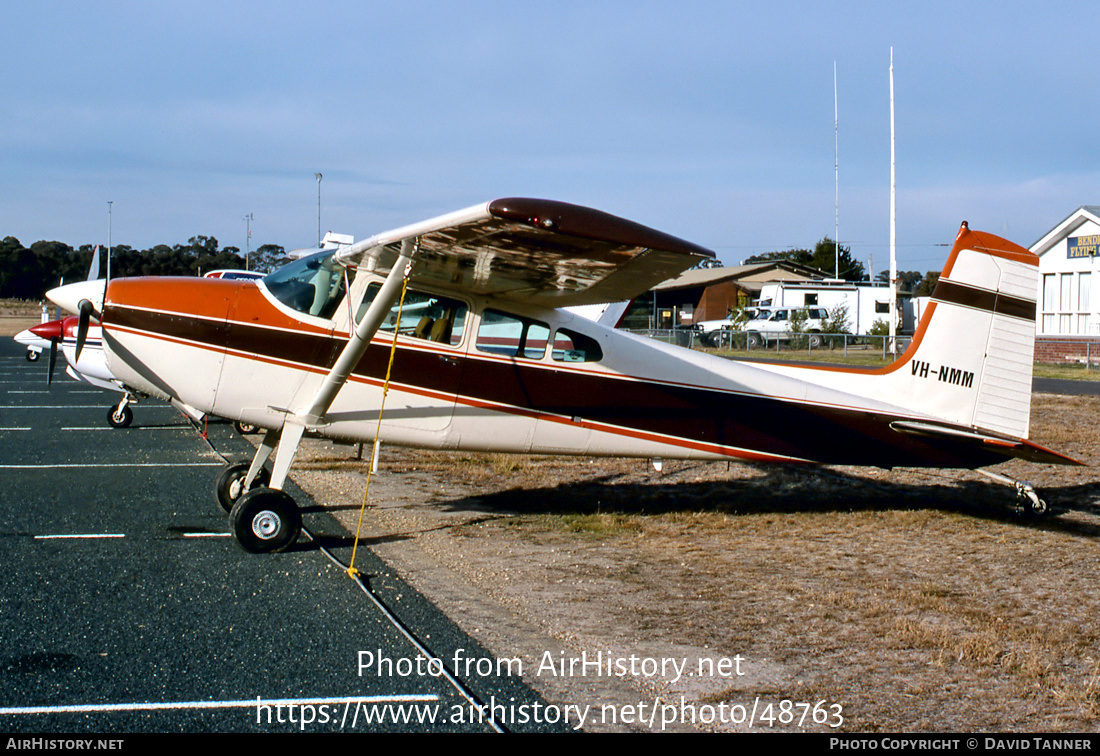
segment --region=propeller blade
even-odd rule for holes
[[[52,377],[56,361],[58,344],[63,338],[63,320],[55,320],[36,325],[29,329],[31,333],[40,338],[49,341],[50,345],[47,380],[48,385],[52,384]]]
[[[56,362],[58,341],[55,339],[50,339],[50,349],[47,379],[47,385],[52,385],[52,379]]]
[[[79,315],[74,362],[78,362],[87,336],[91,317],[94,311],[94,306],[90,300],[83,299],[78,303]]]

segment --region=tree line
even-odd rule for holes
[[[42,299],[46,291],[64,282],[86,280],[93,259],[94,245],[86,244],[76,249],[59,241],[37,241],[26,248],[17,238],[9,236],[0,241],[0,298]],[[245,269],[245,257],[237,247],[229,246],[220,249],[216,237],[199,235],[190,238],[186,244],[158,245],[146,250],[136,250],[125,244],[111,247],[111,277],[166,275],[197,276],[216,269]],[[248,254],[248,269],[267,272],[290,261],[281,245],[265,244]],[[98,277],[106,276],[107,250],[101,244]]]
[[[869,277],[862,263],[852,258],[850,248],[843,245],[837,245],[835,241],[826,236],[815,245],[814,249],[795,249],[759,254],[746,259],[745,264],[782,260],[787,260],[819,270],[830,276],[836,272],[839,263],[839,278],[851,282],[868,281]],[[915,271],[899,271],[897,277],[899,291],[916,296],[930,296],[940,275],[938,271],[922,273]],[[875,275],[875,280],[880,283],[889,283],[889,273],[885,271]]]

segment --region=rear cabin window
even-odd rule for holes
[[[464,331],[467,309],[466,305],[460,301],[411,289],[406,291],[403,305],[399,302],[394,305],[380,327],[380,331],[392,332],[397,325],[400,311],[400,322],[399,331],[401,335],[455,346],[461,343]],[[360,322],[381,288],[380,284],[371,282],[357,312],[356,323]]]
[[[602,351],[597,341],[592,338],[568,329],[560,329],[556,332],[553,343],[552,357],[555,361],[568,362],[596,362],[603,358]]]
[[[538,321],[488,309],[482,315],[475,345],[479,351],[503,356],[537,360],[542,358],[545,354],[551,331],[547,325]]]

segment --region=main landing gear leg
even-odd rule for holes
[[[229,512],[231,525],[235,536],[242,548],[252,553],[266,553],[283,551],[296,541],[301,531],[301,516],[299,508],[292,498],[282,490],[290,466],[304,431],[303,426],[287,424],[282,430],[267,430],[251,463],[240,462],[229,465],[220,474],[215,487],[217,499],[222,508]],[[275,471],[269,475],[264,466],[272,451],[276,451]]]
[[[366,352],[371,340],[394,305],[398,303],[412,269],[413,259],[419,247],[419,240],[411,237],[402,240],[398,259],[391,268],[381,288],[355,326],[346,345],[321,383],[309,404],[295,412],[289,410],[279,431],[268,431],[242,483],[243,492],[231,507],[230,518],[236,539],[246,551],[257,553],[282,551],[294,543],[301,531],[301,515],[298,506],[282,489],[306,428],[319,425],[354,368]],[[248,484],[258,479],[262,466],[274,449],[275,457],[269,483],[254,488]],[[219,479],[218,494],[221,501],[224,477],[226,492],[230,494],[233,482],[229,467]]]
[[[1024,481],[1018,481],[1009,477],[983,469],[978,469],[974,471],[998,482],[1013,486],[1016,491],[1016,500],[1015,509],[1018,514],[1031,516],[1035,518],[1045,517],[1049,512],[1049,507],[1046,501],[1039,497],[1038,493],[1032,485]]]

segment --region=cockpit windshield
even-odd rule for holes
[[[306,314],[327,319],[332,317],[346,290],[346,285],[352,277],[345,268],[334,260],[335,250],[326,250],[302,258],[280,268],[263,278],[264,285],[270,293],[290,308]]]

